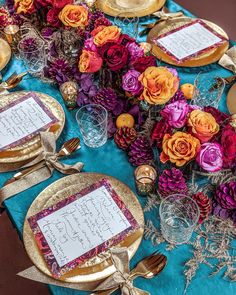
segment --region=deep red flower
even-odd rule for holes
[[[144,57],[140,57],[135,60],[132,64],[133,68],[137,71],[141,73],[143,73],[147,68],[152,66],[156,66],[156,60],[154,56],[142,56]]]
[[[168,123],[165,119],[161,119],[160,121],[156,122],[156,123],[153,129],[151,136],[152,142],[154,143],[156,142],[157,147],[160,148],[162,147],[162,142],[164,135],[168,133],[168,134],[172,134],[172,131],[173,129]]]
[[[60,10],[58,9],[52,8],[48,11],[47,16],[47,21],[51,26],[55,27],[59,27],[60,25],[60,21],[58,17]]]
[[[125,46],[126,45],[128,44],[126,43],[131,43],[135,42],[135,39],[126,34],[121,34],[117,42],[117,43]]]
[[[222,126],[222,124],[226,125],[228,120],[226,119],[229,119],[229,115],[226,114],[211,106],[206,106],[205,108],[204,106],[204,111],[210,113],[215,119],[218,124]]]
[[[65,8],[63,7],[68,4],[72,4],[73,2],[73,0],[52,0],[52,4],[54,8],[59,9]]]
[[[223,154],[223,167],[226,168],[231,168],[235,159],[236,155],[236,133],[233,127],[229,124],[226,126],[225,126],[222,132],[221,139],[221,143]]]
[[[101,56],[107,64],[107,65],[111,71],[118,71],[124,67],[127,63],[128,59],[128,51],[126,47],[122,45],[113,43],[106,43],[99,51],[99,52]]]

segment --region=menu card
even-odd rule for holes
[[[197,20],[161,35],[157,38],[153,39],[157,46],[161,48],[165,52],[174,60],[178,63],[182,62],[197,56],[219,46],[228,40],[210,27],[204,22],[199,19]]]
[[[40,131],[45,130],[58,121],[58,119],[47,108],[36,94],[30,93],[16,100],[3,108],[0,109],[0,151],[6,149],[16,146],[25,142],[34,136]]]
[[[74,268],[79,264],[121,242],[130,233],[139,227],[138,223],[107,180],[103,179],[51,207],[44,210],[33,216],[28,219],[31,228],[35,236],[36,241],[53,276],[57,278]]]

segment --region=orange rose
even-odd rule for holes
[[[94,44],[100,47],[107,43],[108,42],[117,41],[119,38],[121,33],[121,29],[116,26],[106,26],[99,32],[94,36]]]
[[[173,163],[174,163],[179,167],[184,165],[191,160],[196,157],[196,155],[200,147],[200,142],[198,139],[194,137],[190,134],[182,132],[177,132],[172,135],[166,134],[165,135],[163,139],[162,146],[163,151],[160,156],[160,159],[163,164],[169,160]]]
[[[198,110],[193,110],[189,115],[189,117],[187,123],[189,127],[190,125],[192,134],[196,137],[203,143],[204,143],[210,140],[214,135],[218,133],[219,129],[219,125],[217,123],[215,119],[211,114],[197,109]]]
[[[149,104],[153,104],[157,105],[160,104],[164,104],[172,98],[176,92],[179,86],[179,78],[166,68],[164,67],[148,67],[144,72],[139,78],[144,88],[141,98],[148,102]]]
[[[14,0],[14,6],[16,10],[17,14],[26,13],[30,13],[34,11],[33,0]]]
[[[67,4],[62,10],[59,14],[59,18],[65,26],[74,27],[82,27],[87,25],[88,23],[88,10],[84,7],[80,5],[75,5]]]
[[[95,52],[84,50],[83,49],[79,62],[79,68],[80,72],[84,73],[84,72],[88,73],[92,73],[96,72],[101,68],[103,61],[101,57]]]

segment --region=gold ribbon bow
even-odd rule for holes
[[[75,173],[80,172],[83,167],[83,163],[79,162],[72,165],[69,165],[59,162],[58,157],[56,151],[56,139],[54,133],[48,132],[40,132],[41,139],[41,143],[43,150],[36,158],[29,163],[23,166],[22,168],[27,168],[32,166],[44,160],[45,165],[37,170],[18,180],[3,187],[0,191],[0,206],[4,200],[29,188],[51,177],[53,173],[54,169],[55,169],[64,174],[71,174]]]
[[[236,46],[233,46],[223,55],[219,61],[219,64],[223,67],[231,71],[236,74]]]
[[[173,18],[180,17],[184,15],[182,11],[175,12],[171,13],[173,12],[165,12],[165,10],[163,9],[160,11],[158,11],[152,14],[154,15],[160,19],[159,21],[166,20]]]
[[[129,262],[129,258],[127,248],[114,248],[116,249],[111,249],[111,256],[113,263],[117,270],[113,275],[109,277],[97,287],[94,291],[105,290],[111,289],[115,287],[120,286],[122,293],[122,295],[149,295],[149,292],[140,289],[133,286],[133,280],[131,272],[130,274]]]

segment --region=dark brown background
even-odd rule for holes
[[[30,294],[39,295],[48,295],[49,293],[46,286],[42,284],[33,282],[16,276],[16,273],[32,265],[31,264],[25,253],[22,245],[5,212],[0,218],[0,295],[12,295],[19,294],[32,295]],[[221,26],[228,34],[230,38],[236,41],[236,0],[178,0],[177,2],[197,16],[214,22]]]

